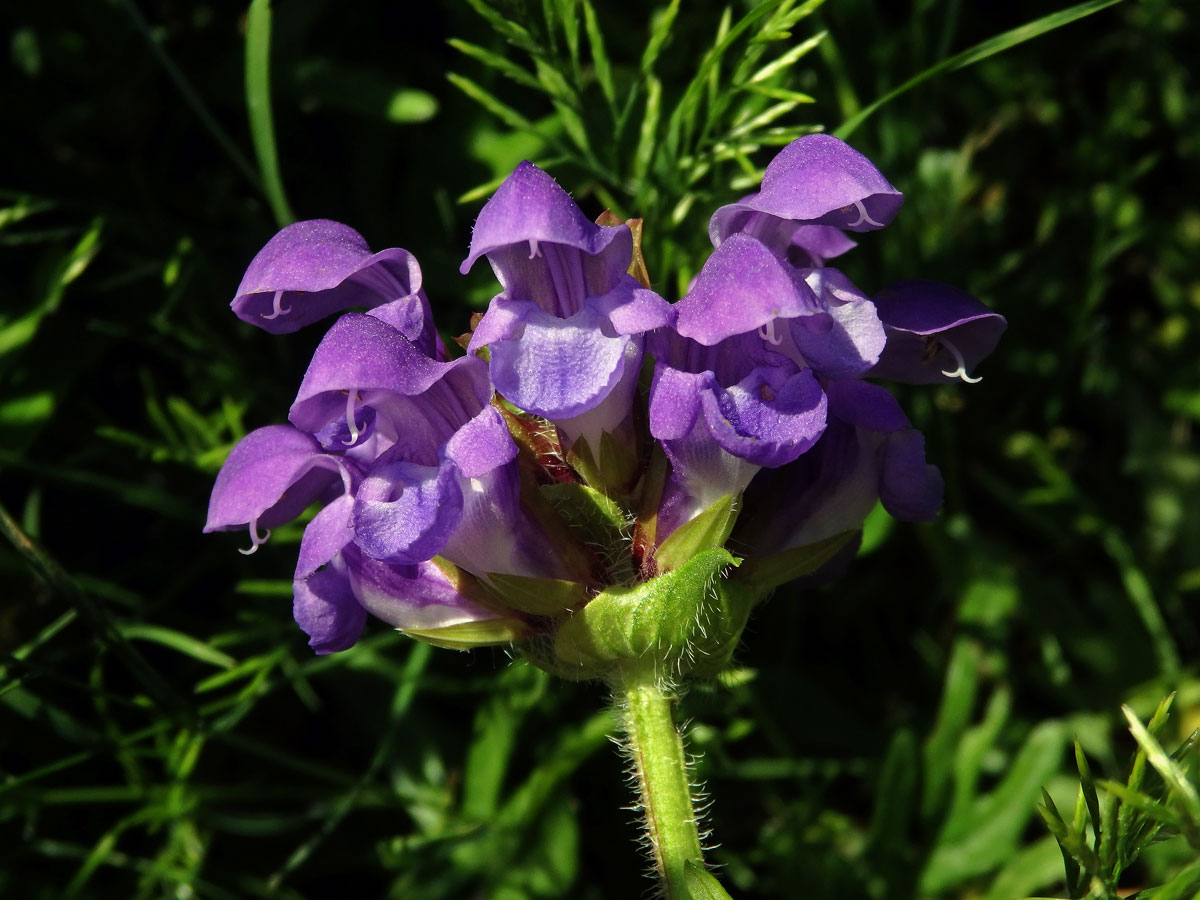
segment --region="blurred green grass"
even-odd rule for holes
[[[250,561],[234,552],[242,536],[200,535],[212,475],[237,436],[281,418],[321,329],[278,340],[237,323],[226,307],[245,265],[276,227],[255,170],[242,86],[244,7],[120,1],[0,10],[5,50],[0,161],[0,501],[49,556],[39,571],[5,544],[0,551],[0,893],[6,897],[631,897],[645,890],[602,687],[556,683],[499,652],[430,652],[376,626],[353,652],[314,659],[289,616],[294,529],[283,529]],[[948,483],[946,510],[935,525],[894,527],[838,584],[806,594],[782,591],[756,615],[728,684],[695,686],[683,703],[713,807],[715,859],[735,898],[1063,897],[1063,859],[1036,812],[1042,786],[1068,811],[1079,786],[1070,741],[1079,739],[1098,778],[1122,778],[1135,746],[1118,706],[1127,702],[1146,720],[1166,693],[1178,691],[1165,743],[1172,746],[1200,723],[1200,457],[1193,434],[1200,415],[1200,120],[1191,53],[1200,37],[1196,11],[1183,2],[1132,0],[905,94],[870,116],[852,139],[908,197],[895,225],[863,238],[844,268],[868,292],[905,277],[931,277],[968,288],[1010,319],[1009,331],[978,384],[902,395]],[[553,156],[543,138],[511,132],[445,79],[460,72],[554,135],[553,107],[445,43],[451,37],[519,60],[464,3],[408,5],[291,0],[276,7],[272,40],[275,132],[283,181],[296,215],[348,221],[376,248],[404,246],[419,257],[441,327],[456,334],[491,295],[487,274],[457,275],[478,204],[455,200],[523,159]],[[830,0],[788,40],[829,35],[796,65],[789,90],[811,96],[783,124],[834,128],[878,96],[946,57],[1050,11],[1038,3]],[[676,228],[647,221],[647,257],[665,292],[702,258],[707,209],[737,190],[713,180]],[[718,26],[721,8],[698,3],[679,17],[657,68],[665,97],[679,91]],[[599,11],[617,78],[639,63],[648,34],[644,7],[618,2]],[[1179,838],[1150,847],[1122,882],[1129,889],[1163,883],[1195,855]],[[623,197],[574,163],[553,170],[590,214]]]

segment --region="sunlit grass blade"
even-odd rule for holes
[[[592,58],[596,80],[608,104],[612,118],[616,120],[616,89],[613,81],[611,65],[594,7],[588,0],[583,0],[584,21]]]
[[[263,182],[263,188],[277,223],[281,228],[295,220],[285,195],[277,150],[271,109],[270,70],[271,9],[269,0],[252,0],[247,18],[245,65],[245,92],[252,137]]]
[[[517,83],[535,90],[544,91],[545,87],[536,77],[527,70],[508,59],[487,49],[463,40],[452,38],[447,43],[462,53],[493,69],[504,76]]]
[[[844,140],[848,139],[866,119],[882,106],[929,80],[944,73],[964,68],[1122,1],[1120,0],[1091,0],[1045,16],[984,41],[965,51],[943,60],[919,73],[874,101],[847,120],[832,133]]]
[[[199,661],[224,669],[231,669],[238,663],[234,658],[217,650],[205,642],[175,630],[144,623],[121,623],[117,625],[118,632],[127,639],[149,641],[169,648]]]
[[[1148,761],[1158,772],[1166,784],[1171,794],[1178,798],[1189,817],[1195,822],[1200,822],[1200,795],[1185,770],[1169,755],[1141,721],[1133,710],[1123,704],[1122,711],[1128,722],[1129,728],[1139,746],[1145,753]]]

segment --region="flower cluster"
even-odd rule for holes
[[[941,503],[942,479],[925,460],[923,439],[875,377],[916,384],[964,379],[999,340],[1005,321],[971,296],[939,283],[909,281],[868,297],[827,261],[856,246],[848,234],[883,228],[896,214],[903,198],[866,158],[833,136],[810,135],[788,145],[768,166],[759,192],[715,211],[708,230],[714,249],[682,300],[670,304],[650,288],[640,256],[638,223],[592,223],[548,174],[525,161],[482,208],[462,272],[485,256],[502,287],[454,357],[436,332],[416,259],[400,248],[373,254],[356,231],[328,220],[306,221],[283,228],[253,260],[231,305],[239,318],[275,333],[286,333],[345,309],[316,349],[285,424],[255,430],[235,446],[214,485],[206,531],[248,527],[252,553],[271,528],[321,504],[304,531],[295,574],[295,616],[318,654],[346,649],[359,638],[368,612],[417,638],[453,648],[522,641],[549,668],[643,652],[634,631],[675,608],[653,592],[657,583],[679,596],[690,568],[704,584],[722,570],[756,599],[780,583],[849,558],[863,520],[878,501],[900,520],[931,520]],[[624,634],[577,633],[588,620]],[[737,615],[723,619],[729,632],[740,631]]]

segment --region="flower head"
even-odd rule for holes
[[[214,486],[206,530],[248,528],[252,551],[267,539],[268,529],[316,507],[305,527],[294,574],[294,616],[318,653],[341,651],[355,643],[370,614],[415,637],[453,648],[519,641],[540,666],[576,677],[601,674],[668,641],[663,658],[679,669],[728,658],[752,603],[781,582],[810,573],[833,557],[847,563],[857,530],[877,502],[897,518],[926,522],[941,503],[942,477],[925,459],[924,440],[876,377],[917,383],[963,379],[995,347],[1005,321],[969,295],[932,282],[904,282],[870,296],[826,262],[855,247],[847,233],[881,228],[896,214],[903,198],[865,157],[830,135],[811,135],[790,144],[769,165],[760,191],[716,211],[708,228],[714,249],[684,297],[672,305],[650,289],[643,269],[633,269],[635,231],[626,224],[593,224],[545,171],[522,162],[480,211],[462,272],[486,256],[501,288],[473,330],[464,356],[451,360],[434,329],[416,260],[399,248],[373,254],[356,231],[323,219],[286,227],[254,258],[233,305],[244,320],[280,334],[344,309],[315,350],[285,424],[258,429],[235,445]],[[729,588],[707,589],[724,572]],[[684,583],[697,597],[677,598]]]

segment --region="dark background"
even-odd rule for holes
[[[279,339],[241,324],[226,309],[247,263],[277,227],[259,187],[243,97],[244,8],[239,4],[111,1],[6,7],[0,27],[0,502],[48,556],[38,565],[0,548],[0,891],[7,897],[636,897],[645,890],[620,759],[612,751],[602,686],[554,682],[497,650],[431,653],[371,622],[362,646],[335,657],[313,658],[289,615],[297,527],[281,529],[254,558],[237,555],[245,535],[200,535],[212,479],[230,445],[246,430],[282,420],[322,327]],[[695,685],[682,704],[713,807],[713,858],[734,897],[1010,897],[1061,892],[1062,859],[1034,811],[1043,784],[1069,815],[1077,786],[1069,741],[1079,738],[1100,777],[1121,777],[1133,745],[1117,707],[1129,702],[1144,719],[1175,689],[1172,745],[1199,723],[1200,458],[1192,435],[1200,415],[1200,205],[1195,10],[1180,2],[1124,2],[971,67],[926,82],[878,111],[850,137],[907,196],[895,224],[863,239],[841,267],[868,292],[905,277],[930,277],[967,288],[1009,319],[1009,331],[977,384],[900,392],[948,486],[939,522],[871,531],[865,556],[835,585],[809,592],[782,590],[754,616],[728,683]],[[466,4],[285,2],[276,4],[272,51],[275,122],[282,174],[295,214],[351,223],[375,249],[401,245],[418,256],[443,334],[460,334],[494,289],[485,269],[457,275],[480,203],[457,198],[547,150],[537,138],[514,133],[447,82],[447,71],[464,73],[534,120],[553,113],[540,95],[504,81],[445,43],[459,37],[521,61]],[[786,121],[836,127],[861,106],[944,57],[1052,11],[1041,3],[830,0],[792,36],[830,35],[794,69],[792,87],[816,98]],[[655,220],[647,218],[646,259],[663,294],[703,259],[707,214],[736,191],[716,181],[673,237],[685,255],[656,252]],[[682,88],[717,28],[720,7],[688,3],[656,69],[667,95]],[[615,67],[635,66],[648,32],[643,4],[619,2],[599,11]],[[1160,882],[1195,854],[1179,839],[1154,847],[1125,878],[1129,888]],[[584,167],[566,162],[551,170],[592,216],[606,206]]]

